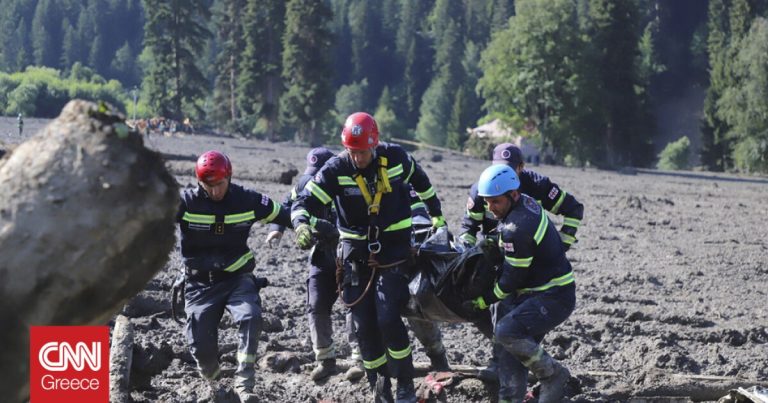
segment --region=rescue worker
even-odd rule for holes
[[[518,147],[510,143],[503,143],[496,146],[493,151],[492,163],[508,165],[515,170],[520,182],[519,192],[529,195],[541,203],[544,208],[553,214],[563,215],[564,219],[559,233],[566,251],[576,242],[576,233],[583,216],[584,207],[573,195],[566,192],[548,178],[533,171],[525,169],[525,165],[522,152]],[[489,236],[496,229],[498,221],[488,209],[482,197],[478,196],[478,183],[471,186],[458,240],[467,247],[473,246],[477,243],[478,231],[483,238]],[[486,381],[497,381],[496,365],[500,347],[495,345],[489,366],[478,373],[478,377]],[[505,307],[493,306],[492,315],[494,319],[499,316],[503,316],[504,312],[496,312],[497,308],[504,311]]]
[[[501,271],[494,287],[481,296],[464,304],[481,310],[500,300],[506,300],[509,310],[496,321],[494,331],[496,340],[509,354],[500,356],[499,369],[499,402],[522,402],[526,392],[528,370],[532,372],[541,383],[539,403],[560,402],[564,394],[564,388],[570,375],[568,370],[544,351],[540,344],[547,333],[569,317],[575,307],[575,283],[571,265],[565,254],[565,245],[543,208],[535,199],[520,192],[521,183],[512,167],[499,164],[487,168],[481,175],[477,187],[478,195],[484,198],[490,212],[499,222],[498,231],[499,265]]]
[[[21,137],[23,133],[24,122],[23,119],[22,113],[18,113],[17,119],[17,123],[19,135]]]
[[[332,308],[337,298],[335,250],[337,245],[321,244],[314,247],[311,252],[309,260],[310,266],[307,284],[307,310],[310,332],[310,336],[317,365],[310,374],[311,379],[315,381],[322,380],[336,372],[336,350],[333,339],[333,329],[331,317]],[[282,204],[286,209],[290,209],[293,202],[320,168],[335,154],[322,146],[309,151],[306,158],[308,166]],[[278,224],[271,224],[266,241],[271,247],[279,243],[286,227]],[[332,205],[327,205],[320,209],[317,218],[326,220],[332,223],[336,223],[336,215]],[[365,373],[357,366],[352,366],[344,376],[349,380],[356,380],[362,377]],[[349,342],[353,349],[353,359],[357,362],[360,358],[354,333],[350,332]]]
[[[340,256],[344,272],[342,299],[351,310],[368,380],[377,401],[393,401],[390,376],[397,379],[396,396],[398,402],[416,402],[413,380],[414,372],[408,332],[401,318],[401,309],[409,298],[408,283],[409,275],[406,263],[410,257],[412,228],[409,189],[411,184],[428,209],[434,227],[444,226],[445,222],[438,199],[428,177],[414,159],[400,147],[393,144],[379,143],[379,133],[375,120],[367,112],[352,113],[346,120],[341,135],[345,151],[329,160],[306,186],[293,205],[291,214],[296,234],[296,243],[303,248],[311,247],[313,236],[310,220],[324,206],[333,202],[337,212],[337,227],[340,233]]]
[[[181,230],[181,253],[184,261],[186,278],[185,295],[187,321],[185,331],[192,355],[203,378],[212,382],[217,379],[220,372],[218,357],[218,325],[226,307],[237,325],[239,337],[237,356],[238,365],[235,374],[235,390],[244,402],[253,391],[257,345],[262,326],[262,316],[259,290],[268,284],[265,278],[257,279],[252,273],[255,266],[254,256],[247,243],[251,227],[257,221],[290,225],[289,212],[267,196],[231,182],[232,166],[228,157],[219,151],[207,151],[198,158],[195,170],[199,187],[183,191],[177,219]]]

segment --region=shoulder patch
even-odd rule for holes
[[[265,205],[263,206],[268,206],[269,204],[269,200],[270,200],[266,195],[262,194],[261,199],[261,204]]]
[[[468,197],[466,205],[467,210],[471,210],[475,205],[474,200],[472,197]]]
[[[523,203],[524,206],[530,211],[538,215],[541,211],[541,207],[533,198],[529,197],[525,197]]]
[[[417,198],[418,196],[418,195],[414,189],[412,188],[411,187],[410,193],[410,197],[413,198]]]
[[[554,200],[557,196],[559,192],[558,188],[553,186],[549,193],[548,194],[549,199]]]

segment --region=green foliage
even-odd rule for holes
[[[346,85],[342,85],[336,93],[335,97],[334,110],[335,122],[337,126],[341,126],[349,115],[355,112],[361,111],[360,99],[363,99],[368,91],[368,81],[365,79],[360,82],[356,82]]]
[[[322,120],[328,115],[332,100],[330,65],[329,55],[332,41],[329,26],[332,16],[324,1],[313,0],[289,0],[286,6],[286,23],[283,41],[282,75],[286,88],[280,99],[281,122],[296,129],[296,139],[318,145]]]
[[[95,102],[104,101],[113,105],[124,111],[130,101],[120,83],[114,80],[106,82],[98,75],[93,75],[89,81],[82,80],[76,77],[62,78],[59,71],[48,68],[29,67],[24,73],[0,73],[0,89],[4,95],[0,100],[0,110],[7,115],[13,115],[20,112],[27,116],[52,117],[58,116],[65,104],[73,99],[81,99],[90,100]]]
[[[684,136],[679,139],[668,144],[667,145],[658,156],[659,160],[657,164],[657,168],[663,170],[684,170],[690,168],[689,160],[690,152],[690,139],[686,136]]]
[[[383,139],[389,139],[394,137],[401,138],[408,138],[409,134],[405,125],[395,114],[394,100],[390,95],[389,89],[385,87],[379,100],[377,109],[374,114],[380,132]]]
[[[740,170],[748,172],[768,172],[768,116],[766,112],[768,108],[768,20],[758,17],[753,22],[732,64],[732,70],[736,84],[725,89],[717,104],[719,116],[730,126],[727,135],[734,143],[732,155],[736,167]]]

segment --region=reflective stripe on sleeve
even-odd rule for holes
[[[529,268],[532,263],[533,257],[523,258],[517,258],[505,256],[505,258],[506,262],[510,264],[512,267],[521,268]]]
[[[509,296],[512,293],[507,293],[502,290],[498,282],[496,282],[493,291],[494,295],[500,300],[502,300]]]
[[[534,240],[537,245],[540,244],[546,232],[548,225],[549,219],[548,221],[547,213],[542,210],[541,213],[541,217],[539,225],[534,236]]]
[[[312,181],[311,181],[306,184],[306,189],[320,201],[324,204],[327,204],[331,202],[331,198],[319,185]]]
[[[426,200],[434,196],[435,196],[436,193],[433,187],[431,187],[426,190],[422,192],[417,192],[418,195],[420,199],[425,200]]]
[[[580,220],[574,218],[566,217],[565,216],[563,223],[564,226],[569,226],[578,229],[580,225]]]
[[[226,215],[225,214],[224,221],[225,224],[233,224],[248,221],[255,220],[255,215],[254,211],[245,212],[245,213]]]
[[[537,287],[529,288],[525,288],[516,290],[518,295],[533,292],[544,291],[551,288],[558,286],[562,286],[570,284],[574,282],[574,276],[572,271],[564,275],[551,280],[545,284]]]
[[[272,200],[273,208],[272,212],[267,216],[267,217],[262,220],[262,222],[270,222],[274,220],[278,215],[280,211],[280,205]]]
[[[550,211],[554,214],[558,214],[557,213],[564,200],[567,193],[561,189],[560,192],[560,196],[555,204]]]

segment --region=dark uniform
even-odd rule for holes
[[[499,359],[500,400],[522,401],[526,391],[527,375],[529,369],[542,380],[552,375],[554,362],[541,348],[539,344],[548,332],[567,319],[575,307],[575,284],[571,265],[567,259],[561,238],[539,203],[525,194],[521,194],[519,200],[513,203],[506,217],[499,222],[498,231],[500,235],[498,244],[505,261],[501,262],[501,274],[493,290],[489,290],[484,297],[485,303],[490,304],[503,299],[508,311],[497,320],[495,327],[496,339],[514,359],[503,353]]]
[[[566,192],[548,178],[533,171],[523,169],[518,176],[520,181],[519,191],[528,195],[539,201],[544,208],[553,214],[559,214],[564,216],[563,223],[560,234],[563,243],[570,247],[576,240],[575,235],[583,216],[584,206],[576,200],[574,196]],[[483,198],[478,195],[476,182],[471,187],[466,211],[462,221],[461,231],[459,237],[468,243],[474,245],[477,240],[478,230],[484,236],[495,230],[498,222],[488,210]]]
[[[258,284],[252,272],[255,266],[254,256],[247,244],[251,226],[257,221],[278,223],[284,225],[290,225],[288,210],[282,208],[265,195],[231,183],[222,201],[212,201],[200,186],[183,191],[177,219],[181,230],[181,251],[186,269],[185,309],[187,317],[186,334],[192,354],[202,375],[209,379],[215,379],[219,373],[218,352],[218,325],[225,309],[229,311],[238,327],[239,341],[237,356],[236,386],[252,388],[254,379],[254,365],[262,319],[259,289],[264,284]]]
[[[398,391],[401,383],[412,384],[413,368],[410,344],[407,331],[400,317],[401,309],[409,298],[408,283],[409,273],[403,264],[410,256],[412,225],[409,191],[411,184],[433,217],[442,216],[440,203],[426,174],[410,155],[397,145],[382,143],[374,148],[373,162],[363,170],[357,170],[347,152],[329,160],[307,185],[293,205],[292,218],[295,227],[310,223],[310,214],[317,215],[323,206],[334,203],[338,216],[337,226],[340,233],[341,250],[345,273],[342,296],[347,304],[357,302],[351,309],[369,383],[375,383],[377,373],[387,378],[391,376],[398,379]],[[378,214],[368,215],[369,207],[356,180],[357,175],[363,176],[369,197],[375,195],[377,182],[382,181],[382,167],[385,171],[391,190],[382,194]],[[369,257],[374,258],[382,267],[376,269],[376,276],[371,278],[373,270],[368,264]],[[372,284],[369,291],[365,292],[370,279]]]
[[[335,255],[335,245],[319,244],[312,248],[309,258],[310,269],[307,281],[307,309],[311,338],[316,360],[320,361],[335,358],[336,354],[333,338],[333,330],[331,318],[332,307],[337,298],[335,274],[336,270]],[[316,170],[309,171],[309,167],[306,172],[300,176],[296,184],[281,205],[290,211],[292,205],[311,179]],[[336,215],[332,205],[324,205],[318,211],[315,217],[336,223]],[[283,232],[286,227],[278,224],[271,224],[269,230]]]

